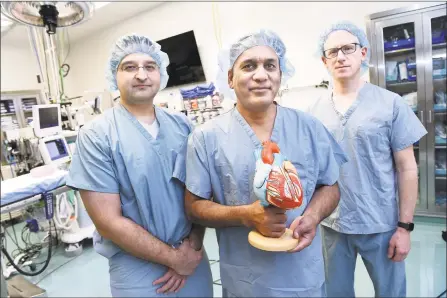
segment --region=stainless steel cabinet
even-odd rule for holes
[[[417,209],[417,214],[431,216],[446,217],[446,204],[447,182],[446,177],[447,129],[446,50],[447,26],[446,4],[440,5],[415,5],[406,9],[399,9],[372,15],[367,18],[367,30],[371,44],[371,61],[370,74],[371,82],[401,95],[413,109],[428,131],[427,135],[414,145],[415,153],[419,168],[419,195]]]
[[[32,106],[41,103],[41,96],[40,91],[23,91],[25,92],[20,92],[2,93],[0,101],[1,121],[1,127],[2,131],[23,128],[27,127],[29,123],[32,119]]]

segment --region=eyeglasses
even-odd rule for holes
[[[150,65],[141,66],[131,65],[126,65],[122,67],[121,68],[122,71],[129,73],[133,73],[133,74],[138,72],[140,68],[144,68],[142,69],[147,73],[149,73],[157,70],[158,68],[158,66],[154,64],[150,64]]]
[[[351,44],[347,44],[339,48],[333,48],[322,51],[325,58],[330,59],[337,57],[340,50],[345,54],[345,55],[354,53],[356,50],[358,45],[359,46],[361,45],[357,43],[349,43]]]

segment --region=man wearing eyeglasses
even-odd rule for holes
[[[185,162],[187,138],[192,128],[186,117],[180,113],[172,113],[154,106],[153,101],[158,91],[166,86],[168,80],[167,67],[170,60],[157,43],[144,36],[130,35],[119,39],[114,46],[108,64],[108,79],[111,89],[120,91],[120,103],[83,127],[78,134],[76,151],[73,156],[67,185],[80,191],[83,202],[96,227],[94,245],[97,252],[109,259],[111,292],[114,297],[208,297],[213,295],[211,273],[207,257],[202,247],[204,228],[193,226],[187,219],[184,209]]]
[[[354,288],[354,274],[358,252],[360,254],[374,285],[375,297],[406,297],[405,259],[410,250],[410,233],[413,228],[413,216],[418,195],[418,183],[417,166],[413,149],[413,144],[420,140],[427,132],[413,112],[400,96],[387,90],[363,81],[360,76],[368,69],[369,51],[369,44],[365,33],[354,25],[343,22],[333,25],[321,35],[319,47],[322,61],[332,77],[333,91],[320,99],[308,111],[322,121],[331,132],[347,154],[350,160],[341,167],[339,181],[341,196],[339,204],[332,214],[322,222],[327,296],[332,297],[355,297]]]

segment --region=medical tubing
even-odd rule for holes
[[[74,197],[72,204],[74,207],[75,216],[74,220],[70,220],[70,214],[69,217],[68,215],[64,223],[60,217],[60,209],[61,197],[64,197],[63,198],[68,205],[68,197],[66,193],[62,193],[62,194],[56,196],[56,204],[54,222],[55,220],[55,225],[59,228],[65,230],[69,230],[73,225],[75,220],[77,220],[78,214],[78,206],[76,197]]]
[[[61,196],[64,195],[65,200],[66,199],[65,192],[64,194],[58,195],[56,195],[56,204],[54,220],[57,227],[64,229],[64,227],[67,223],[69,220],[69,216],[67,216],[67,220],[66,221],[62,223],[59,217],[60,215],[60,210],[59,212],[61,200]]]
[[[40,274],[46,269],[49,264],[51,258],[52,240],[53,240],[51,234],[51,220],[49,223],[50,227],[49,236],[49,241],[47,258],[44,265],[39,271],[35,272],[28,272],[24,271],[17,266],[14,262],[11,257],[3,246],[1,250],[8,260],[13,267],[21,274],[27,276],[35,276]]]
[[[79,209],[78,205],[78,201],[76,196],[74,192],[70,192],[73,193],[72,202],[73,200],[72,204],[74,205],[75,211],[75,216],[73,221],[72,219],[72,225],[74,221],[77,221],[78,217],[78,211],[79,213],[78,207]]]

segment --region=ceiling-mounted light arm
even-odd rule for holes
[[[46,27],[50,34],[54,34],[56,28],[79,25],[91,18],[94,12],[94,5],[90,2],[76,2],[46,1],[13,1],[7,2],[1,2],[1,10],[2,14],[13,21],[27,25],[39,27]]]
[[[57,28],[78,25],[89,19],[93,16],[94,8],[92,2],[86,2],[26,1],[16,1],[6,2],[0,2],[2,14],[15,22],[34,27],[29,29],[30,35],[30,40],[42,73],[42,80],[46,82],[44,89],[48,101],[57,102],[61,100],[61,96],[60,82],[61,78],[60,71],[60,64],[58,58],[56,44],[54,40]],[[46,34],[35,27],[45,27]]]
[[[40,8],[39,13],[47,30],[45,31],[49,34],[55,34],[57,26],[58,26],[57,21],[59,13],[55,5],[43,4]]]

